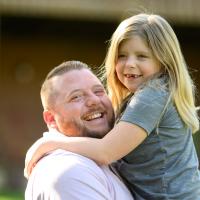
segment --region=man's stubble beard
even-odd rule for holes
[[[101,139],[102,138],[114,127],[115,120],[114,111],[112,117],[108,122],[108,128],[107,126],[106,130],[102,130],[96,131],[98,130],[93,130],[89,129],[83,124],[78,123],[76,120],[72,120],[71,123],[73,123],[74,127],[76,127],[76,128],[80,134],[74,137],[88,137]]]

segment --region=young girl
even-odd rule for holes
[[[45,153],[57,148],[61,148],[81,154],[90,158],[101,164],[110,164],[117,160],[115,165],[121,175],[127,182],[131,191],[136,199],[147,199],[145,200],[157,199],[198,200],[200,197],[200,174],[198,168],[198,161],[192,137],[192,133],[196,132],[199,128],[199,123],[194,102],[194,87],[181,51],[176,35],[166,20],[157,15],[139,14],[122,21],[112,36],[110,46],[107,55],[105,64],[107,72],[107,83],[108,91],[114,107],[118,112],[118,121],[113,129],[103,139],[83,138],[79,137],[75,138],[68,138],[64,141],[48,141],[41,145],[30,163],[29,168]]]

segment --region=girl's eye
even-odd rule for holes
[[[141,55],[137,55],[139,56],[137,57],[141,59],[148,58],[148,56],[143,54],[139,54]]]
[[[120,54],[119,53],[118,58],[125,58],[127,56],[124,54]]]

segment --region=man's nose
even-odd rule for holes
[[[98,105],[100,103],[100,99],[96,94],[92,93],[88,95],[86,101],[86,105],[90,107],[91,106]]]

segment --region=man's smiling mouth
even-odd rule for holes
[[[103,117],[103,113],[101,112],[96,112],[94,113],[89,114],[85,116],[84,115],[84,120],[89,121],[96,119],[102,118]]]

